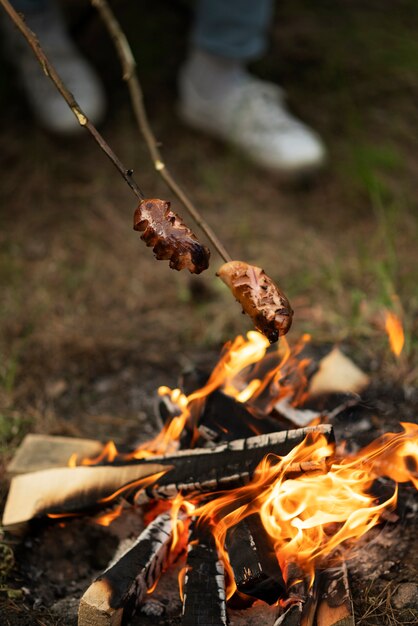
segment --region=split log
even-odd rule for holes
[[[323,572],[321,576],[321,588],[320,599],[316,617],[317,626],[355,626],[354,614],[352,600],[350,591],[346,564],[343,560],[337,567],[328,569]]]
[[[279,432],[230,442],[208,449],[182,450],[172,455],[152,457],[148,459],[136,460],[126,465],[118,464],[70,468],[56,468],[13,477],[3,517],[3,525],[8,526],[21,523],[42,515],[79,512],[83,509],[95,506],[121,488],[140,480],[145,480],[137,489],[144,486],[137,503],[152,499],[171,499],[181,490],[185,495],[194,492],[208,492],[236,488],[250,481],[258,464],[266,454],[285,455],[310,433],[323,433],[329,441],[333,440],[332,426],[323,425],[316,427]],[[288,468],[293,472],[317,470],[325,467],[307,462]]]
[[[218,555],[213,535],[208,528],[193,520],[190,531],[188,552],[184,587],[182,621],[182,626],[226,626],[228,622],[226,610],[226,595],[225,590],[224,567]]]
[[[283,456],[288,454],[295,446],[303,441],[311,433],[323,434],[329,442],[334,442],[334,437],[332,425],[320,425],[312,427],[272,433],[233,441],[218,445],[210,449],[198,448],[191,450],[182,450],[172,455],[153,457],[149,460],[140,461],[144,464],[151,462],[163,465],[168,464],[172,468],[154,484],[146,488],[141,494],[142,502],[144,497],[152,499],[169,499],[173,497],[180,491],[184,494],[208,492],[229,489],[233,489],[246,484],[252,479],[256,468],[262,459],[268,454]]]
[[[150,463],[146,465],[134,465],[118,467],[108,466],[99,466],[67,468],[55,468],[16,476],[12,479],[7,499],[2,522],[6,528],[46,514],[59,514],[79,511],[97,504],[99,500],[107,498],[122,487],[166,471],[170,466]]]
[[[238,591],[262,600],[273,605],[285,592],[285,585],[279,564],[270,539],[264,528],[258,515],[254,514],[246,518],[230,529],[227,534],[226,543],[229,559],[233,572]]]
[[[370,377],[365,373],[348,357],[336,347],[320,361],[318,370],[313,376],[310,381],[309,388],[309,395],[312,396],[329,393],[359,393],[370,383]]]
[[[92,583],[80,600],[78,619],[78,626],[120,626],[126,620],[133,616],[138,608],[144,601],[148,591],[155,584],[162,572],[174,557],[170,551],[172,538],[172,521],[169,513],[164,513],[156,518],[141,534],[133,546],[126,551],[116,562],[111,563],[107,570]]]
[[[75,453],[79,458],[94,457],[100,454],[103,448],[103,444],[101,442],[89,439],[35,434],[28,434],[23,440],[7,467],[7,471],[9,475],[15,475],[57,467],[66,467],[71,456]]]

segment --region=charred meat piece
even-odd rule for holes
[[[209,264],[210,251],[207,247],[200,243],[192,231],[187,227],[179,216],[170,209],[170,202],[159,199],[144,199],[139,204],[134,215],[134,230],[142,232],[141,238],[148,247],[152,247],[156,258],[160,260],[169,260],[169,267],[178,270],[187,269],[192,273],[198,274],[208,268]]]
[[[285,335],[291,327],[293,312],[287,298],[269,276],[260,268],[241,261],[232,261],[222,265],[217,274],[230,289],[237,300],[241,304],[243,311],[250,316],[256,328],[268,338],[271,343],[276,342],[280,336]]]

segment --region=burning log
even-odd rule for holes
[[[227,532],[226,546],[238,591],[262,600],[273,605],[285,591],[285,585],[279,565],[271,542],[262,524],[258,515],[251,515],[240,522]]]
[[[218,445],[211,449],[201,448],[190,450],[182,450],[172,455],[151,457],[150,462],[163,465],[168,464],[172,468],[154,484],[147,487],[142,495],[152,499],[168,499],[173,497],[180,491],[184,494],[189,494],[193,492],[206,492],[236,488],[248,483],[253,477],[256,467],[267,454],[282,456],[286,455],[308,435],[317,433],[325,436],[328,442],[334,441],[332,425],[320,425],[312,427],[278,432],[233,441]],[[304,471],[303,464],[298,464],[290,470],[298,472]],[[145,464],[149,461],[140,461]],[[314,466],[317,471],[319,466]]]
[[[190,533],[184,589],[182,619],[182,626],[210,625],[217,626],[226,626],[228,622],[226,611],[226,599],[224,573],[224,567],[218,556],[214,538],[208,527],[198,524],[197,520],[193,520]]]
[[[324,434],[328,441],[333,441],[333,429],[329,424],[314,427],[280,432],[232,441],[209,449],[182,450],[172,455],[157,456],[146,459],[135,460],[128,465],[113,465],[66,468],[56,468],[13,477],[3,517],[3,525],[9,526],[27,521],[37,516],[78,512],[82,509],[100,505],[105,499],[108,503],[113,493],[124,488],[144,488],[139,497],[138,502],[150,499],[170,499],[178,493],[206,492],[235,488],[250,481],[259,462],[268,454],[285,455],[310,433]],[[324,467],[308,462],[288,467],[288,472],[315,471]]]
[[[321,574],[321,587],[320,600],[316,616],[317,626],[355,626],[352,600],[350,591],[346,564],[343,560],[337,567],[328,569]]]
[[[148,591],[155,584],[162,572],[169,563],[178,553],[170,551],[172,540],[172,521],[169,513],[164,513],[156,518],[141,534],[134,544],[115,562],[111,563],[107,570],[94,581],[83,595],[80,602],[78,620],[78,626],[120,626],[123,620],[130,619],[144,600]]]
[[[307,580],[298,565],[294,563],[287,563],[287,578],[288,598],[280,604],[279,615],[273,626],[312,626],[314,623],[317,605],[319,598],[319,589],[318,576],[315,577],[314,583],[310,588]]]
[[[166,471],[169,467],[150,463],[142,466],[134,465],[118,467],[108,466],[101,466],[66,468],[55,468],[16,476],[12,479],[4,512],[2,523],[7,527],[27,521],[35,517],[47,514],[59,514],[78,511],[82,509],[96,505],[99,501],[107,498],[122,487],[144,481]]]
[[[205,405],[199,420],[199,431],[205,434],[210,433],[205,437],[213,441],[229,441],[239,437],[250,437],[254,435],[265,434],[275,432],[281,428],[280,420],[267,416],[258,416],[251,412],[245,404],[236,400],[232,397],[219,390],[214,390],[206,399]]]

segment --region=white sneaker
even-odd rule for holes
[[[316,170],[325,162],[325,149],[318,135],[290,114],[285,108],[283,91],[276,85],[256,79],[250,76],[236,85],[223,97],[215,99],[202,98],[197,92],[187,74],[187,70],[182,70],[179,79],[179,92],[180,96],[179,115],[186,124],[229,142],[240,148],[255,163],[265,168],[293,176]]]
[[[94,70],[78,51],[68,36],[60,13],[51,5],[44,10],[32,12],[25,16],[26,21],[31,30],[36,34],[43,49],[65,85],[72,94],[89,119],[95,124],[101,123],[105,112],[105,97],[103,88]],[[16,66],[21,85],[26,95],[29,104],[36,118],[47,130],[59,134],[74,134],[82,130],[74,115],[52,82],[43,72],[29,45],[8,19],[2,19],[1,24],[7,52],[11,62]]]

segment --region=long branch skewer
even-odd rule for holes
[[[130,94],[132,106],[139,129],[146,143],[155,169],[182,204],[216,249],[225,262],[231,261],[230,256],[218,238],[199,212],[183,189],[176,181],[168,170],[157,145],[157,141],[150,125],[144,103],[143,93],[136,70],[136,63],[132,51],[125,34],[106,0],[91,0],[92,5],[96,7],[115,45],[123,71],[123,78],[127,83]]]
[[[221,257],[227,262],[231,259],[216,235],[202,217],[184,192],[167,170],[157,147],[155,138],[149,124],[143,102],[142,90],[135,72],[135,62],[130,47],[125,37],[108,6],[99,0],[91,1],[98,8],[115,42],[124,70],[124,79],[128,81],[134,110],[141,132],[150,151],[155,168],[161,175],[169,187],[183,204],[189,213],[217,250]],[[30,30],[21,16],[12,6],[8,0],[0,0],[0,4],[27,41],[45,73],[50,79],[66,102],[80,125],[88,131],[122,176],[138,199],[144,199],[144,194],[133,178],[133,170],[125,167],[87,116],[63,82],[42,48],[35,33]]]

